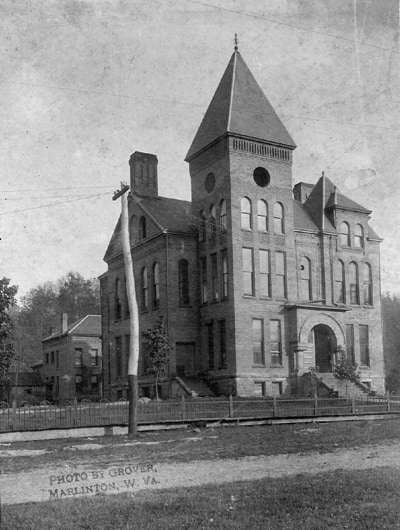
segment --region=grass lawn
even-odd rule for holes
[[[351,472],[322,473],[318,475],[301,475],[271,480],[245,481],[222,485],[163,491],[141,492],[135,495],[101,496],[71,500],[3,507],[2,520],[4,529],[54,530],[65,529],[106,530],[135,529],[139,530],[176,529],[229,529],[318,530],[327,528],[340,529],[392,529],[400,527],[400,469],[379,468],[374,470]]]
[[[400,528],[400,469],[382,467],[360,471],[340,471],[282,477],[278,479],[266,479],[178,489],[140,491],[136,493],[56,500],[49,502],[2,507],[2,529],[28,530],[111,529],[199,529],[203,528],[242,529],[345,529],[387,529]],[[123,436],[86,439],[76,439],[0,444],[0,468],[2,473],[34,470],[39,467],[93,465],[97,468],[117,463],[135,462],[170,463],[264,455],[293,454],[314,452],[327,453],[342,449],[396,443],[400,440],[400,418],[395,420],[358,421],[338,423],[243,427],[239,426],[144,433],[134,443]],[[13,457],[1,456],[1,451],[32,451],[45,450],[49,453]]]
[[[113,462],[123,462],[127,461],[160,463],[185,462],[196,460],[234,458],[249,456],[302,453],[312,451],[329,452],[342,448],[357,447],[382,443],[398,442],[400,438],[400,418],[392,420],[356,421],[336,423],[277,425],[256,426],[252,427],[234,426],[203,429],[192,429],[141,433],[134,444],[124,436],[72,439],[26,442],[15,442],[11,444],[0,444],[0,468],[3,473],[25,471],[43,466],[56,466],[66,464],[95,463],[97,467]],[[1,458],[1,451],[6,449],[18,450],[48,450],[46,454],[31,455],[14,458]],[[94,444],[88,450],[84,450],[85,444]]]

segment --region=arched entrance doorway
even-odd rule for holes
[[[337,342],[335,334],[330,327],[324,324],[318,324],[311,329],[309,342],[312,342],[314,346],[315,360],[315,364],[318,368],[319,372],[323,373],[332,372],[332,365],[334,361],[334,355],[337,349]]]

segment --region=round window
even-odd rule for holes
[[[254,171],[253,173],[253,177],[256,184],[261,187],[266,187],[270,182],[270,176],[268,172],[265,168],[261,167],[257,167]]]
[[[213,174],[212,172],[208,174],[205,180],[205,188],[208,193],[209,193],[214,190],[215,185],[215,181],[216,181],[214,173]]]

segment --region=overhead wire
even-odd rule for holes
[[[69,203],[75,202],[86,199],[89,199],[106,195],[110,194],[108,193],[110,192],[107,192],[103,193],[94,195],[84,196],[65,201],[58,201],[54,203],[49,203],[49,204],[32,207],[17,210],[13,210],[4,212],[0,212],[0,216],[5,215],[10,215],[15,213],[19,213],[27,211],[56,206]]]
[[[230,12],[248,17],[265,20],[272,23],[316,34],[349,42],[353,44],[357,44],[373,48],[380,50],[387,51],[399,54],[400,52],[392,48],[388,48],[355,40],[350,38],[337,35],[334,34],[300,26],[286,22],[279,21],[265,16],[225,7],[219,6],[196,0],[186,0],[187,2],[219,10]]]

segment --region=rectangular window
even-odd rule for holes
[[[51,351],[50,356],[50,364],[54,364],[55,360],[55,356],[54,351]]]
[[[369,331],[367,325],[359,325],[360,351],[360,362],[362,366],[370,366],[369,349]]]
[[[99,388],[99,377],[96,375],[92,375],[91,378],[91,389],[93,392],[97,392]]]
[[[275,257],[276,255],[276,281],[275,290],[276,288],[275,296],[278,298],[286,298],[286,257],[284,252],[276,252]]]
[[[83,352],[82,348],[76,348],[75,351],[75,366],[77,367],[81,367],[83,364]]]
[[[91,349],[90,352],[90,366],[98,366],[98,349]]]
[[[252,338],[253,360],[253,365],[265,365],[264,352],[264,342],[263,323],[263,319],[252,319]]]
[[[201,301],[203,304],[207,303],[207,261],[206,257],[202,257],[200,261],[201,271]]]
[[[248,295],[254,295],[254,276],[253,253],[253,249],[249,248],[242,248],[243,264],[243,294]]]
[[[56,368],[59,368],[59,351],[57,351],[55,352]]]
[[[265,396],[266,394],[265,382],[254,382],[254,395],[259,396]]]
[[[209,365],[209,369],[214,370],[214,339],[213,326],[213,322],[211,322],[207,324],[208,341],[208,351]]]
[[[75,378],[75,385],[76,393],[81,394],[83,390],[82,377],[81,375],[76,375]]]
[[[271,387],[271,392],[272,396],[278,396],[282,395],[282,386],[283,388],[282,382],[272,382]]]
[[[227,298],[228,296],[228,268],[227,255],[227,251],[225,248],[221,253],[221,273],[222,279],[221,277],[222,291],[222,298]]]
[[[46,353],[45,356],[45,364],[49,364],[49,353]]]
[[[116,377],[121,377],[122,375],[122,338],[120,337],[116,337],[115,340],[115,349],[116,369]]]
[[[218,275],[217,258],[217,254],[212,254],[211,257],[211,261],[212,283],[212,297],[213,301],[218,300]]]
[[[220,322],[219,320],[219,328],[220,350],[220,356],[219,369],[223,369],[227,368],[226,341],[226,324],[225,320],[221,320]]]
[[[270,255],[269,250],[259,250],[260,266],[260,296],[271,297],[270,278]]]
[[[352,324],[346,324],[346,350],[347,358],[352,361],[353,365],[355,363],[354,346],[354,325]]]
[[[281,322],[278,320],[270,320],[270,341],[271,363],[273,365],[282,365],[282,353],[281,330]]]

